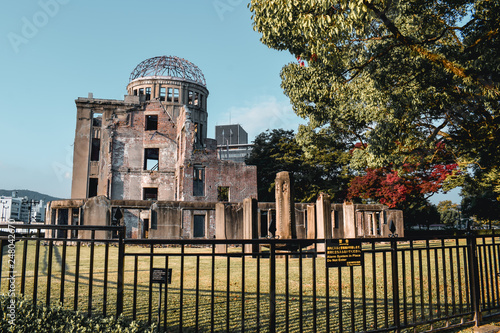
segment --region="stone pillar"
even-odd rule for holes
[[[330,199],[328,195],[324,193],[320,193],[316,202],[316,239],[323,239],[332,238],[331,208],[331,204]],[[317,249],[321,252],[325,250],[325,243],[318,243]]]
[[[275,181],[276,213],[276,237],[282,239],[296,239],[295,207],[293,193],[293,179],[289,173],[289,172],[284,171],[278,173]]]
[[[343,227],[344,233],[343,238],[356,238],[356,234],[355,211],[355,205],[351,202],[344,202],[343,207]]]
[[[215,231],[216,239],[226,239],[226,223],[225,214],[226,212],[224,203],[216,203],[215,210]],[[215,252],[218,253],[227,253],[227,245],[223,244],[216,244],[216,247]]]
[[[258,238],[257,235],[258,226],[257,225],[257,200],[252,198],[246,198],[243,202],[243,239],[254,239]],[[258,245],[254,246],[251,244],[245,244],[245,253],[250,253],[258,251]]]
[[[317,234],[316,219],[316,206],[313,204],[307,206],[307,239],[315,239]]]

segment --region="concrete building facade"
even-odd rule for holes
[[[241,125],[237,124],[231,125],[220,125],[216,126],[215,131],[217,143],[218,155],[221,160],[230,160],[243,163],[250,155],[254,145],[248,143],[248,134]]]
[[[1,196],[0,199],[0,222],[5,222],[14,221],[27,223],[38,222],[43,222],[45,217],[45,205],[43,201],[33,200],[28,199],[28,197],[17,197],[16,193],[15,191],[11,197]]]

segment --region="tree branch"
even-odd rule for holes
[[[413,51],[419,54],[430,61],[443,67],[457,76],[463,79],[471,79],[475,82],[483,87],[487,90],[494,92],[496,95],[500,95],[500,92],[498,88],[474,75],[468,74],[466,70],[459,65],[452,62],[441,55],[433,53],[416,43],[410,38],[402,34],[392,21],[371,2],[367,0],[363,0],[363,2],[369,9],[373,11],[376,15],[384,24],[390,32],[394,34],[396,39],[400,41],[407,46]]]

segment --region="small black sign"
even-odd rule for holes
[[[327,267],[338,267],[363,266],[363,258],[360,239],[326,239],[326,263]]]
[[[159,268],[153,268],[151,272],[151,283],[166,283],[171,284],[171,280],[172,270],[171,268],[167,269]]]

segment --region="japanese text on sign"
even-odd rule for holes
[[[326,239],[326,263],[327,267],[342,267],[359,266],[363,265],[363,258],[361,244],[361,240],[357,239]]]

